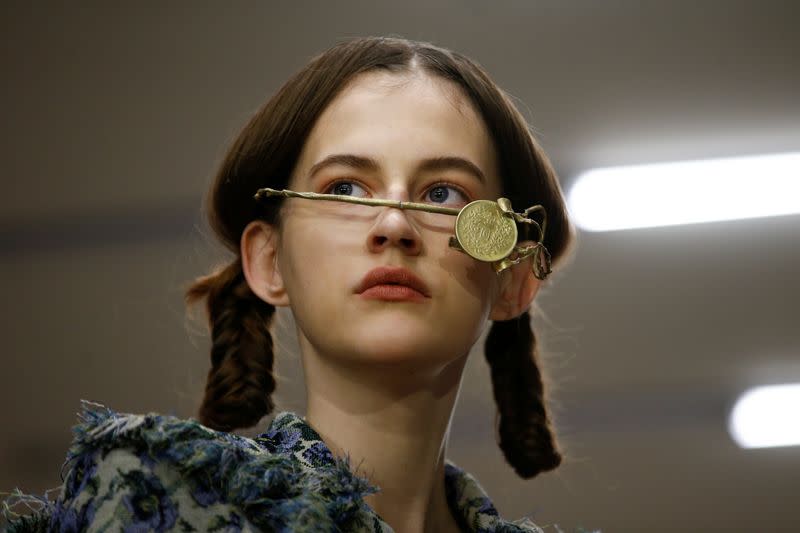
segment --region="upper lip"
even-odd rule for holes
[[[421,293],[426,297],[430,297],[430,292],[428,286],[421,279],[408,269],[401,267],[382,266],[370,270],[362,279],[356,288],[355,293],[361,293],[374,286],[390,284],[407,286]]]

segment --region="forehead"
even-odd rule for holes
[[[301,155],[298,170],[306,169],[317,160],[335,153],[350,153],[370,156],[387,164],[440,156],[458,156],[470,159],[480,167],[486,175],[497,179],[495,155],[491,139],[482,120],[465,94],[455,83],[419,72],[393,73],[378,71],[359,75],[345,87],[322,113],[311,132]]]

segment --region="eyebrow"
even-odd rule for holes
[[[349,154],[335,154],[326,157],[312,166],[309,172],[309,176],[313,177],[317,173],[325,167],[335,165],[342,165],[365,171],[376,171],[380,168],[378,162],[374,159],[367,157]]]
[[[482,183],[486,183],[486,178],[482,170],[474,163],[465,158],[454,156],[445,156],[433,158],[425,159],[418,165],[417,172],[424,171],[430,172],[454,169],[463,171],[472,175]]]
[[[416,168],[416,172],[431,172],[455,169],[463,171],[472,175],[482,183],[486,182],[485,174],[476,164],[464,158],[456,156],[442,156],[422,160]],[[314,164],[309,171],[309,176],[313,176],[325,167],[335,165],[341,165],[364,171],[377,172],[380,168],[380,164],[373,158],[351,154],[333,154]]]

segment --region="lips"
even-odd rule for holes
[[[357,286],[355,292],[365,297],[387,300],[418,300],[430,297],[430,291],[427,285],[411,271],[401,267],[378,267],[368,272]]]

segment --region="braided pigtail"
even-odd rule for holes
[[[205,297],[212,342],[211,351],[211,368],[208,374],[204,398],[199,411],[199,422],[211,428],[224,431],[253,426],[264,416],[270,413],[274,406],[270,396],[276,387],[272,371],[274,358],[273,343],[269,327],[276,308],[257,297],[251,290],[244,277],[240,257],[231,264],[209,275],[198,278],[186,292],[186,303],[190,305]]]
[[[493,322],[485,343],[485,355],[490,367],[495,399],[499,414],[499,445],[506,459],[520,477],[527,479],[535,476],[539,473],[557,468],[561,461],[561,456],[556,447],[553,431],[545,409],[541,374],[536,362],[537,354],[536,342],[530,322],[530,317],[527,311],[516,319]]]

